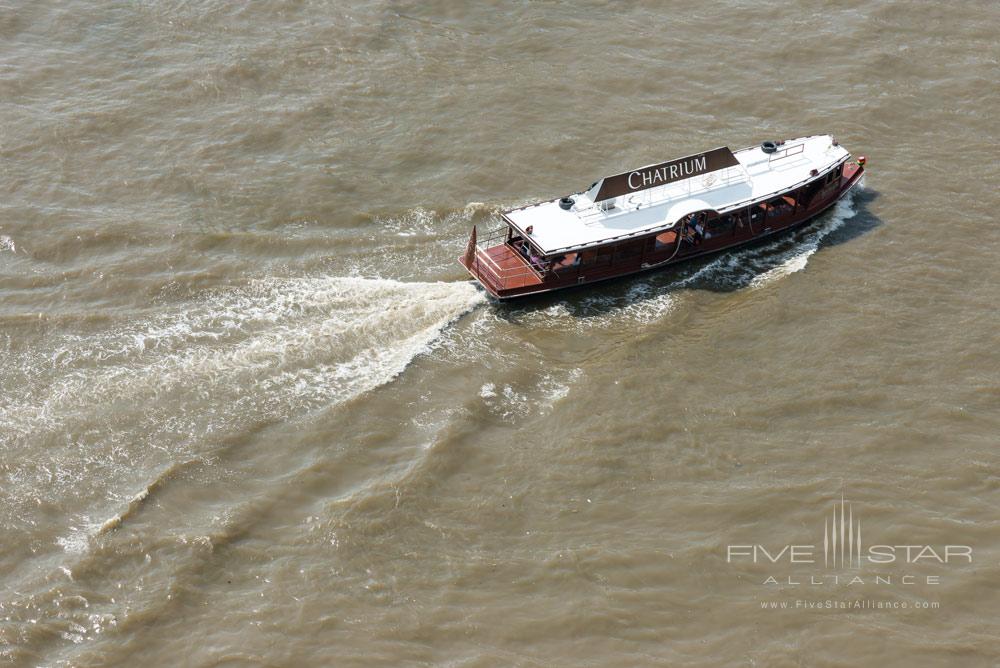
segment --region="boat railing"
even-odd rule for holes
[[[575,211],[582,220],[598,216],[609,218],[678,198],[688,198],[720,188],[724,188],[737,184],[750,182],[750,177],[743,166],[739,165],[696,176],[672,183],[653,187],[618,199],[612,209],[602,202],[597,202]]]
[[[768,164],[773,163],[791,156],[798,155],[804,152],[805,146],[805,142],[801,142],[790,146],[785,146],[768,155]]]
[[[775,196],[783,194],[794,190],[816,179],[818,176],[811,175],[806,178],[798,182],[764,194],[757,194],[753,197],[724,206],[727,211],[742,206],[748,206],[754,203],[763,201]],[[821,175],[827,173],[831,169],[835,167],[839,168],[850,159],[849,155],[840,158],[822,167],[815,170]]]
[[[487,232],[483,237],[477,239],[477,231],[475,225],[466,252],[466,264],[495,288],[501,290],[521,284],[528,278],[540,280],[544,280],[545,268],[537,268],[511,248],[510,252],[518,256],[521,261],[514,267],[503,267],[490,255],[489,250],[507,244],[508,227],[504,225]]]

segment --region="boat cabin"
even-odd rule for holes
[[[864,162],[850,163],[850,154],[827,134],[759,145],[733,153],[726,147],[606,177],[577,194],[502,212],[498,226],[480,237],[474,228],[461,262],[492,296],[502,299],[583,284],[649,269],[728,248],[801,224],[829,207],[861,178]]]

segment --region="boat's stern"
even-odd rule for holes
[[[542,290],[544,281],[543,267],[533,266],[530,256],[526,257],[510,241],[506,226],[488,234],[482,239],[477,238],[477,229],[474,225],[464,254],[458,258],[460,263],[481,286],[492,296],[498,300]]]

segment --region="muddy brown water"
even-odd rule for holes
[[[988,2],[606,3],[296,2],[14,2],[0,6],[0,660],[16,665],[327,665],[576,666],[995,665],[1000,656],[997,626],[1000,389],[998,344],[998,5]],[[602,175],[714,147],[823,132],[870,159],[864,188],[801,233],[667,271],[507,307],[489,304],[456,263],[472,224],[485,224],[502,208],[580,190]]]

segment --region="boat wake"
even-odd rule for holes
[[[469,283],[412,283],[356,277],[257,279],[242,289],[218,292],[166,315],[97,334],[65,337],[51,350],[33,352],[22,359],[18,374],[30,382],[20,397],[6,395],[0,399],[0,423],[8,433],[37,434],[38,428],[55,427],[89,409],[115,404],[170,399],[184,412],[213,404],[312,405],[342,402],[391,380],[453,320],[484,300],[482,294]]]
[[[806,267],[810,258],[819,248],[823,241],[857,213],[853,203],[853,197],[849,196],[843,199],[836,204],[829,218],[815,229],[806,234],[806,238],[799,242],[797,250],[793,252],[778,265],[753,278],[750,283],[750,288],[760,288],[784,277],[802,270]]]
[[[409,283],[386,279],[351,277],[259,279],[240,289],[215,291],[154,318],[133,321],[113,329],[86,335],[64,335],[46,348],[7,358],[0,365],[0,381],[21,391],[0,395],[0,445],[11,463],[0,496],[4,509],[0,521],[14,522],[18,516],[33,513],[32,499],[61,496],[63,503],[86,507],[127,504],[125,516],[142,505],[144,498],[114,491],[132,489],[147,478],[141,472],[171,470],[177,463],[210,457],[232,436],[259,425],[347,402],[394,379],[456,319],[485,300],[472,283]],[[105,531],[121,522],[121,516],[104,523],[80,517],[80,526],[59,542],[68,551],[77,551],[96,530]]]
[[[749,288],[758,289],[804,269],[810,258],[828,237],[856,214],[853,191],[838,202],[820,222],[792,235],[783,235],[771,242],[760,246],[723,253],[671,287],[695,287],[702,284],[733,289]]]

